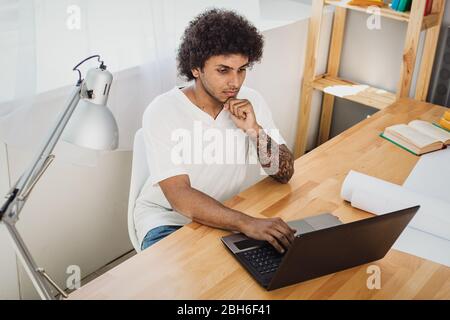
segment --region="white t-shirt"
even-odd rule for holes
[[[239,192],[245,178],[248,166],[257,163],[256,152],[247,135],[233,123],[228,110],[222,110],[215,119],[192,103],[180,89],[176,87],[170,91],[155,98],[147,108],[143,116],[143,128],[147,159],[150,174],[137,199],[134,211],[135,226],[138,238],[141,244],[148,231],[159,226],[168,225],[183,225],[192,221],[172,209],[159,186],[158,182],[173,176],[184,174],[189,176],[192,187],[221,202],[225,201]],[[270,110],[261,95],[253,89],[242,87],[237,98],[249,100],[253,106],[257,121],[278,144],[285,144],[284,140],[274,125]]]

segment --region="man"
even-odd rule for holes
[[[213,227],[242,232],[251,238],[268,241],[280,252],[284,252],[294,240],[295,231],[279,218],[266,219],[254,218],[220,203],[238,193],[244,181],[248,163],[250,145],[256,148],[259,160],[265,171],[278,182],[287,184],[293,173],[293,157],[281,136],[277,134],[270,111],[259,93],[243,86],[247,68],[262,58],[263,36],[245,18],[231,11],[212,9],[201,14],[191,21],[184,33],[177,57],[179,73],[189,80],[193,80],[192,84],[181,89],[177,87],[155,99],[146,110],[143,117],[143,126],[150,176],[136,202],[135,213],[135,223],[138,237],[143,250],[192,220]],[[235,152],[241,160],[223,161],[224,157],[229,160]],[[205,141],[213,138],[214,143],[203,147]],[[229,138],[231,130],[234,136]]]

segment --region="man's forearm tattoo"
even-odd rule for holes
[[[288,183],[294,172],[294,160],[292,154],[285,144],[279,145],[267,134],[261,128],[258,138],[253,140],[256,144],[258,158],[265,172],[280,183]]]

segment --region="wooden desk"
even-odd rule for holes
[[[220,237],[229,233],[195,223],[191,223],[150,248],[133,257],[71,294],[70,299],[450,299],[450,268],[392,249],[386,257],[373,263],[381,268],[381,289],[369,290],[366,285],[368,264],[270,292],[262,289],[240,265],[221,243]],[[295,173],[289,184],[281,185],[267,178],[226,202],[228,206],[254,216],[279,216],[288,221],[325,212],[332,212],[345,222],[367,218],[371,215],[353,208],[340,198],[340,187],[347,173],[352,169],[401,185],[419,158],[378,137],[386,126],[399,123],[406,123],[413,119],[436,120],[444,113],[445,108],[409,100],[401,100],[351,128],[318,148],[295,161]]]

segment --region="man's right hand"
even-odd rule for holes
[[[158,182],[165,196],[174,210],[197,222],[213,227],[239,231],[252,238],[258,240],[265,240],[272,244],[277,250],[282,253],[288,248],[294,240],[295,230],[290,228],[281,218],[260,219],[249,216],[244,213],[229,208],[207,195],[191,187],[190,180],[188,175],[177,175]]]
[[[240,231],[249,237],[258,240],[266,240],[275,247],[275,249],[281,253],[284,253],[290,246],[294,242],[296,230],[291,228],[280,218],[271,218],[265,219],[255,218],[251,217],[242,227]]]

